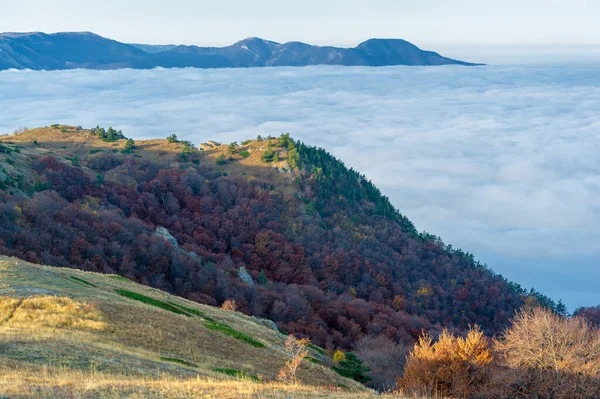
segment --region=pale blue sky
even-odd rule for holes
[[[316,44],[353,45],[369,37],[401,37],[425,47],[448,47],[480,44],[487,45],[600,45],[600,0],[506,0],[500,1],[468,0],[305,0],[292,2],[279,0],[223,0],[219,1],[191,0],[150,1],[146,0],[30,0],[9,1],[1,0],[0,31],[74,31],[89,30],[121,41],[163,44],[174,43],[209,45],[225,45],[249,36],[259,36],[278,41],[300,40]]]

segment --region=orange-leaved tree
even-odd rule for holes
[[[294,383],[294,384],[298,382],[297,373],[300,366],[309,353],[307,348],[310,343],[310,340],[306,338],[298,339],[293,335],[289,335],[285,343],[285,348],[290,357],[285,363],[278,373],[277,379],[283,381]]]

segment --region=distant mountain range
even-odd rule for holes
[[[372,39],[359,44],[356,48],[321,47],[298,42],[278,43],[258,38],[249,38],[225,47],[208,47],[167,45],[163,46],[123,43],[88,32],[70,32],[50,34],[35,32],[33,33],[0,33],[0,70],[15,69],[48,70],[58,70],[82,68],[89,69],[119,69],[123,68],[148,69],[157,67],[170,68],[194,67],[199,68],[231,68],[283,66],[332,65],[357,66],[380,66],[403,65],[421,66],[438,65],[459,65],[468,66],[481,65],[450,59],[430,51],[425,51],[406,41],[398,39]]]

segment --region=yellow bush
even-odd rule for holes
[[[236,311],[237,309],[237,305],[235,300],[233,300],[229,299],[231,300],[226,300],[222,305],[222,309],[225,310],[232,311]]]
[[[445,329],[434,344],[433,336],[426,334],[421,337],[408,357],[403,377],[398,380],[398,386],[406,394],[464,397],[469,395],[477,386],[485,382],[488,364],[492,361],[492,357],[487,340],[478,327],[473,327],[469,332],[466,338],[456,337]]]
[[[339,350],[338,350],[334,353],[333,358],[334,363],[338,364],[341,361],[345,360],[345,355],[343,351]]]

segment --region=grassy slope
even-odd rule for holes
[[[278,397],[290,395],[294,397],[315,397],[366,398],[372,396],[361,385],[341,377],[325,366],[305,362],[300,373],[303,386],[278,385],[271,383],[255,383],[248,379],[238,379],[213,371],[218,368],[239,370],[271,382],[286,359],[283,348],[284,336],[241,314],[194,303],[120,278],[74,270],[35,265],[11,258],[0,257],[0,393],[12,397],[119,397],[139,395],[146,397],[197,397],[203,395],[218,397]],[[186,309],[190,317],[118,295],[118,289],[134,292]],[[207,319],[226,324],[264,344],[263,349],[206,326]],[[315,351],[311,356],[319,357]]]

